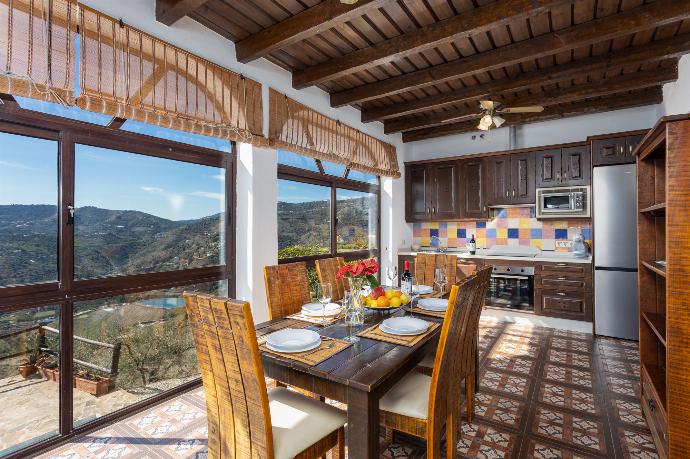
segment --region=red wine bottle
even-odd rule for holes
[[[409,296],[412,292],[412,284],[413,280],[409,268],[409,262],[407,259],[404,263],[404,271],[401,276],[401,291],[405,294]]]

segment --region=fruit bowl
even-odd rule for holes
[[[410,298],[405,295],[398,289],[385,289],[382,287],[378,287],[372,291],[370,295],[364,298],[364,305],[367,309],[382,311],[388,311],[400,308],[400,307],[409,303]]]

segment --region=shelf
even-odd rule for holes
[[[666,205],[666,203],[660,203],[641,209],[639,212],[643,214],[646,214],[654,216],[661,216],[665,215]]]
[[[642,367],[652,385],[655,392],[658,398],[661,402],[663,411],[666,412],[666,374],[665,370],[657,365],[643,363]]]
[[[641,264],[650,270],[661,276],[665,278],[666,276],[666,268],[665,266],[653,261],[652,262],[642,261]]]
[[[642,316],[647,323],[663,345],[666,346],[666,326],[665,322],[666,320],[665,315],[656,313],[648,312],[642,312]]]

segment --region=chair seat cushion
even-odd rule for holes
[[[421,419],[427,419],[428,415],[428,405],[431,382],[431,377],[417,372],[410,372],[388,391],[379,401],[379,409],[390,412],[409,417]]]
[[[434,366],[435,358],[435,354],[430,354],[424,357],[424,359],[417,365],[428,368],[433,368]]]
[[[336,408],[283,387],[279,387],[268,391],[269,405],[272,425],[275,459],[291,459],[304,450],[346,424],[346,413]]]

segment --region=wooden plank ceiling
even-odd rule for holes
[[[661,102],[661,85],[677,78],[677,58],[690,50],[690,0],[360,0],[352,6],[334,0],[157,0],[157,20],[170,25],[185,14],[236,43],[237,59],[246,62],[263,57],[292,72],[295,88],[317,86],[330,93],[332,106],[353,105],[361,110],[363,122],[383,121],[386,133],[403,132],[403,141],[413,141],[476,130],[479,99],[492,99],[511,106],[539,104],[546,106],[543,113],[504,116],[510,125]]]

